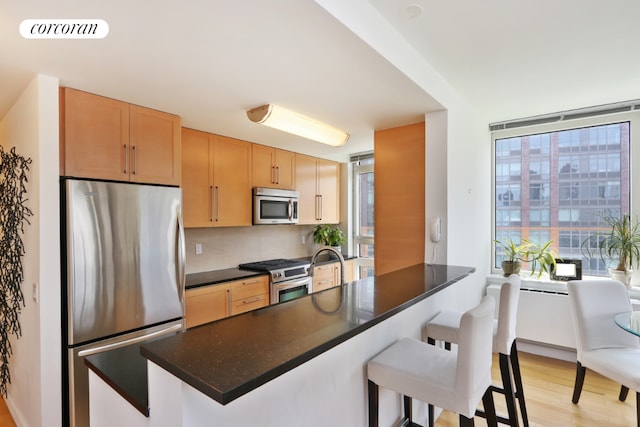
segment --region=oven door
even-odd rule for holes
[[[310,294],[312,291],[312,277],[302,277],[304,278],[295,279],[273,284],[271,286],[271,304],[273,304],[290,300]]]

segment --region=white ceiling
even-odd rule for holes
[[[61,84],[181,115],[185,126],[329,158],[342,159],[346,154],[371,149],[373,130],[417,122],[427,113],[443,107],[312,0],[260,0],[128,1],[68,0],[61,2],[0,0],[0,118],[4,115],[36,72],[58,77]],[[640,98],[640,57],[636,48],[640,35],[640,2],[633,0],[539,0],[534,3],[510,0],[458,1],[415,0],[370,0],[370,4],[464,97],[486,118],[487,123],[570,109]],[[338,149],[284,134],[249,122],[244,110],[270,102],[300,112],[350,132],[352,136],[345,147]],[[109,25],[109,35],[103,40],[26,40],[17,32],[20,21],[32,18],[103,18]]]

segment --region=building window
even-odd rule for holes
[[[353,186],[352,199],[353,213],[353,228],[354,232],[353,239],[354,249],[357,256],[355,273],[357,278],[374,277],[374,169],[373,171],[374,162],[373,153],[352,155],[351,159]]]
[[[494,149],[494,237],[499,240],[513,239],[516,243],[525,238],[537,243],[553,240],[553,248],[562,258],[583,260],[583,275],[607,276],[607,267],[596,254],[597,259],[586,259],[581,250],[581,243],[595,231],[608,229],[602,228],[602,217],[606,215],[620,215],[630,213],[630,174],[631,164],[630,147],[631,119],[606,122],[603,116],[598,123],[580,127],[570,121],[560,124],[547,125],[534,132],[521,129],[501,130],[493,133]],[[494,256],[494,269],[499,269],[503,258],[500,247],[496,244]]]

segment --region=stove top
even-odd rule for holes
[[[238,268],[252,271],[265,272],[270,273],[271,283],[280,283],[288,280],[292,280],[308,276],[310,265],[310,261],[285,259],[274,259],[262,261],[240,264]]]
[[[272,259],[263,261],[240,264],[239,268],[247,270],[259,271],[263,271],[270,272],[274,270],[278,270],[308,265],[311,264],[307,261],[300,260],[282,259]]]

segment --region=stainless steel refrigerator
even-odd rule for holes
[[[181,190],[175,187],[83,180],[62,178],[61,186],[63,216],[62,235],[66,248],[63,258],[63,379],[64,423],[74,427],[89,426],[88,371],[83,359],[90,355],[175,332],[183,328],[185,263],[184,233],[181,212]]]

